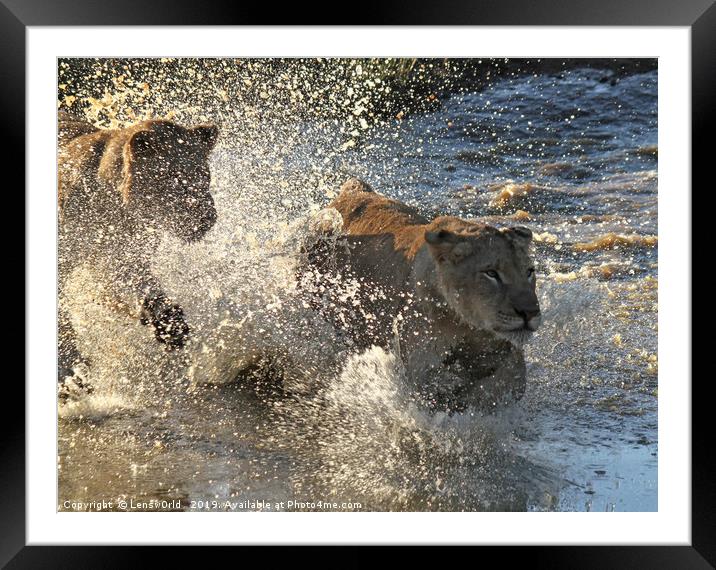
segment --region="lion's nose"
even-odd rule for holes
[[[528,321],[539,315],[541,313],[539,308],[535,308],[531,309],[528,309],[523,311],[524,316]]]
[[[516,309],[517,314],[521,316],[524,321],[526,326],[532,330],[536,330],[541,323],[541,312],[538,306],[537,307],[519,310]]]

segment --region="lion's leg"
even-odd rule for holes
[[[107,284],[108,303],[113,305],[116,311],[138,319],[142,324],[150,326],[154,332],[156,339],[170,350],[183,347],[189,338],[190,328],[185,318],[183,309],[164,292],[157,279],[152,275],[148,263],[114,257],[98,264]]]
[[[57,373],[58,391],[58,397],[62,400],[87,394],[92,393],[93,389],[88,379],[89,360],[81,354],[77,346],[77,335],[71,323],[70,315],[61,305],[58,309],[58,369]]]
[[[57,320],[58,366],[57,380],[60,384],[67,378],[73,376],[75,367],[81,363],[87,363],[83,358],[77,346],[77,335],[71,323],[71,316],[67,306],[67,300],[65,296],[65,289],[70,275],[75,266],[73,252],[60,233],[58,273]]]
[[[459,412],[471,407],[481,411],[491,411],[522,398],[526,387],[526,367],[522,351],[514,347],[503,353],[491,355],[482,355],[468,347],[468,352],[455,358],[455,350],[460,347],[446,338],[428,340],[411,346],[404,357],[408,379],[417,395],[427,404],[430,409],[451,412]]]
[[[523,354],[521,350],[513,347],[493,374],[476,381],[471,398],[479,409],[489,410],[496,409],[501,406],[520,400],[524,395],[526,388],[526,366]]]
[[[78,347],[77,333],[72,325],[71,316],[66,306],[66,300],[64,296],[64,290],[72,265],[60,262],[58,269],[58,303],[57,326],[57,346],[58,350],[57,371],[58,395],[62,399],[78,392],[91,392],[92,390],[88,383],[87,376],[87,369],[90,361],[82,355]],[[69,254],[61,240],[60,259],[66,260]]]
[[[84,360],[76,346],[76,334],[71,324],[69,315],[65,309],[61,307],[58,310],[58,381],[62,381],[66,377],[72,375],[74,367]]]

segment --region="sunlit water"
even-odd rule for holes
[[[88,375],[95,392],[59,407],[59,509],[66,509],[65,501],[166,500],[170,503],[138,508],[217,510],[320,510],[319,501],[338,504],[339,510],[429,510],[546,510],[643,511],[657,510],[657,153],[656,72],[629,76],[611,85],[605,72],[581,70],[558,76],[528,76],[500,80],[479,92],[453,95],[436,112],[347,129],[328,120],[295,117],[267,102],[264,108],[228,98],[202,99],[207,118],[220,122],[223,136],[212,158],[213,187],[220,220],[204,241],[187,247],[167,238],[154,268],[168,291],[183,305],[194,332],[193,344],[179,353],[165,353],[146,328],[89,301],[98,285],[90,270],[78,270],[65,293],[84,353],[93,361]],[[428,215],[448,213],[498,224],[524,224],[535,232],[538,287],[544,323],[526,349],[529,388],[521,403],[484,418],[477,414],[431,415],[413,404],[403,391],[404,373],[394,353],[375,348],[363,353],[338,352],[330,328],[313,315],[294,283],[294,268],[311,213],[321,208],[349,175],[361,176],[387,195],[412,203]],[[306,396],[283,397],[265,375],[324,374],[335,364],[326,398],[319,403]],[[179,94],[154,110],[178,107],[180,120],[204,119]],[[237,77],[214,78],[218,88]]]

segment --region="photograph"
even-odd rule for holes
[[[655,512],[659,511],[658,196],[658,58],[332,57],[60,57],[56,59],[57,129],[57,512],[461,512],[506,511]]]

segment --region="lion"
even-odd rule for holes
[[[524,227],[498,228],[449,216],[429,220],[409,206],[376,193],[368,184],[353,178],[342,186],[340,192],[321,216],[336,210],[344,222],[339,240],[318,239],[306,252],[307,265],[299,271],[303,282],[309,281],[314,297],[314,306],[330,317],[358,348],[373,346],[398,347],[413,392],[432,408],[455,412],[468,408],[492,409],[501,404],[521,398],[526,388],[526,368],[522,347],[542,321],[536,290],[536,272],[530,255],[531,231]]]
[[[150,265],[164,231],[188,243],[201,239],[215,224],[217,216],[210,188],[209,156],[218,138],[218,128],[212,124],[186,128],[168,120],[146,120],[123,129],[101,129],[61,112],[58,123],[59,286],[61,291],[69,274],[80,265],[87,264],[100,273],[108,291],[106,302],[121,312],[132,315],[153,328],[156,339],[170,349],[182,348],[189,337],[190,329],[184,317],[184,310],[169,298],[151,272]],[[82,358],[77,352],[68,314],[60,308],[59,331],[60,372],[70,370]]]

